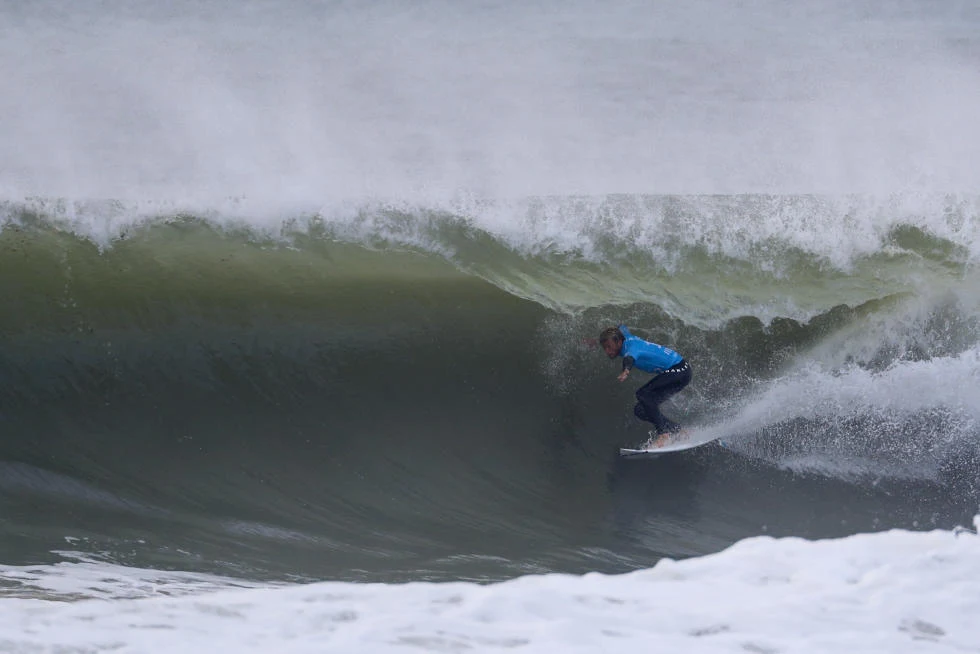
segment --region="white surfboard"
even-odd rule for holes
[[[687,434],[677,440],[669,438],[664,445],[658,447],[651,444],[638,448],[620,448],[620,456],[646,456],[657,455],[687,450],[713,442],[718,441],[724,446],[724,442],[720,441],[720,437],[716,435],[704,436],[706,435],[700,435],[696,434]],[[651,434],[651,441],[655,438],[655,434]]]

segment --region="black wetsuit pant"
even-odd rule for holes
[[[660,404],[684,388],[690,383],[692,376],[691,367],[687,361],[683,361],[665,370],[636,391],[636,397],[638,401],[634,408],[634,413],[639,419],[653,423],[658,434],[674,431],[680,426],[664,417],[659,408]]]

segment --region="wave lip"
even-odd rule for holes
[[[165,205],[36,200],[4,203],[0,250],[7,275],[30,279],[45,261],[51,289],[33,288],[34,293],[61,293],[49,301],[71,302],[72,285],[97,283],[106,295],[124,284],[123,271],[164,292],[167,278],[184,285],[184,294],[220,282],[211,294],[230,295],[278,286],[281,293],[299,293],[303,287],[368,276],[394,283],[399,279],[469,276],[559,312],[572,313],[607,305],[655,304],[681,320],[712,328],[750,314],[768,322],[779,317],[806,321],[839,305],[855,306],[907,293],[941,293],[974,280],[980,255],[980,205],[974,196],[680,196],[620,195],[499,200],[465,198],[433,203],[363,201],[305,209],[285,216],[241,202],[187,210]]]

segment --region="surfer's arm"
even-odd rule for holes
[[[626,356],[623,360],[623,369],[618,378],[619,381],[624,381],[628,376],[635,362],[634,357],[630,356]]]

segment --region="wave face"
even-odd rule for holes
[[[893,526],[952,525],[976,509],[980,355],[975,198],[946,197],[932,215],[902,213],[896,200],[755,196],[615,196],[529,199],[507,224],[500,216],[519,205],[484,203],[471,213],[365,204],[344,214],[304,214],[279,222],[229,215],[148,214],[145,206],[57,201],[7,202],[0,240],[0,394],[3,539],[15,562],[37,562],[69,550],[118,562],[274,578],[496,578],[543,570],[630,570],[661,557],[707,553],[754,532],[818,536]],[[645,438],[630,409],[639,379],[616,385],[616,366],[582,340],[619,321],[682,352],[694,364],[695,382],[666,409],[685,422],[726,435],[733,447],[638,464],[616,461],[615,448]]]

